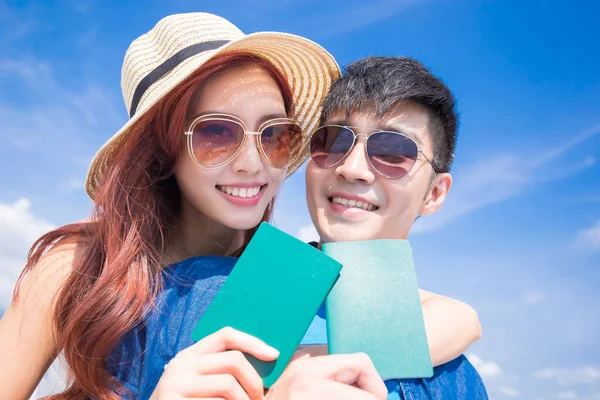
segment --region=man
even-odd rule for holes
[[[316,130],[311,140],[311,159],[306,170],[307,200],[312,219],[322,242],[380,239],[406,239],[414,222],[418,217],[439,211],[453,182],[449,172],[453,159],[458,119],[454,109],[454,98],[449,89],[417,60],[403,57],[369,57],[347,65],[343,76],[334,83],[324,102],[321,128]],[[438,399],[487,399],[486,391],[478,374],[464,356],[455,357],[465,349],[461,350],[436,368],[434,377],[429,379],[395,380],[385,382],[391,399],[433,398]],[[322,309],[320,315],[316,318],[303,343],[324,343],[324,317]]]

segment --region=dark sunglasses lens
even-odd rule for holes
[[[290,165],[296,158],[299,154],[302,148],[303,140],[301,128],[297,124],[289,123],[282,123],[265,127],[260,136],[261,145],[265,155],[271,164],[277,168],[284,168]]]
[[[415,163],[418,155],[418,148],[415,142],[411,139],[403,135],[392,132],[378,132],[369,136],[367,144],[367,152],[370,160],[375,169],[383,175],[390,178],[399,178],[405,176],[411,169]]]
[[[351,149],[354,141],[354,134],[346,128],[335,126],[325,126],[316,130],[311,138],[310,145],[310,153],[313,161],[319,168],[327,168],[332,166],[342,160]]]
[[[240,146],[243,140],[244,134],[244,130],[242,126],[236,122],[225,120],[208,120],[199,122],[193,127],[192,142],[192,148],[194,156],[199,164],[205,166],[213,166],[218,165],[228,160],[236,151]]]

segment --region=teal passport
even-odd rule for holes
[[[272,362],[263,362],[249,355],[247,357],[263,379],[265,387],[270,387],[278,378],[290,360],[317,312],[339,275],[341,264],[313,247],[275,228],[264,222],[259,228],[193,332],[191,337],[197,341],[227,326],[257,337],[281,352],[279,358]]]
[[[363,241],[328,243],[323,245],[323,252],[339,261],[344,267],[337,282],[331,291],[326,302],[329,353],[333,354],[363,352],[370,356],[382,379],[424,378],[433,376],[433,369],[430,357],[412,252],[409,242],[405,240],[375,240]]]

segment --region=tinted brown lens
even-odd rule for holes
[[[302,132],[298,125],[291,123],[282,123],[269,126],[264,129],[260,136],[261,145],[265,155],[273,166],[280,168],[284,168],[290,165],[298,155],[302,147]]]
[[[375,169],[385,176],[392,178],[399,178],[406,175],[411,169],[416,161],[418,154],[418,148],[415,142],[411,139],[403,135],[392,132],[378,132],[368,136],[367,148],[367,152],[371,162]]]
[[[310,145],[310,152],[312,160],[318,167],[327,168],[332,166],[337,163],[345,157],[352,147],[354,142],[354,136],[352,132],[346,128],[334,126],[326,126],[320,128],[315,131],[311,138]]]
[[[224,162],[233,155],[242,143],[244,135],[244,131],[242,126],[235,122],[226,120],[207,120],[198,122],[193,128],[192,143],[192,149],[197,162],[204,166],[213,166]]]

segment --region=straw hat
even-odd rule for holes
[[[254,54],[271,62],[287,79],[292,89],[295,108],[295,118],[302,128],[305,139],[316,127],[320,114],[320,106],[332,82],[340,76],[340,70],[332,55],[312,41],[295,35],[273,32],[262,32],[246,35],[230,22],[221,17],[206,13],[189,13],[168,16],[159,21],[153,29],[133,41],[127,51],[123,62],[121,83],[124,100],[130,119],[118,132],[103,145],[92,160],[86,180],[86,191],[92,199],[106,169],[111,163],[114,153],[133,126],[160,100],[209,60],[219,55],[243,52]],[[308,155],[308,148],[304,146],[300,157],[288,169],[287,176],[291,175],[304,161]]]

